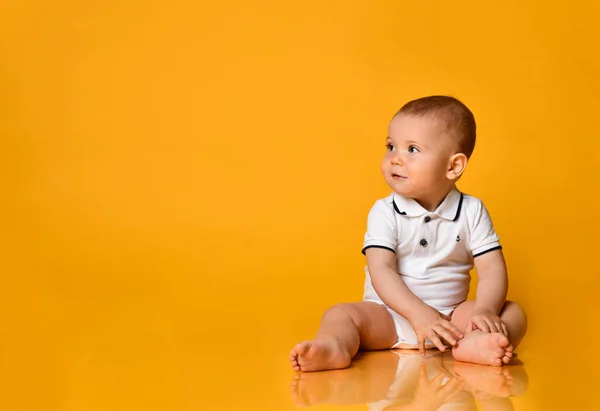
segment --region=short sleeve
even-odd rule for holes
[[[387,249],[395,253],[397,242],[397,227],[394,212],[390,204],[386,204],[385,200],[378,200],[371,209],[368,216],[367,231],[365,234],[362,253],[365,254],[366,249],[374,247]]]
[[[473,224],[471,229],[470,240],[470,246],[473,257],[476,257],[491,251],[502,248],[499,242],[499,238],[495,231],[489,214],[483,203],[478,200],[474,212]]]

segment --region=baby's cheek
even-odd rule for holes
[[[383,174],[386,174],[386,172],[388,169],[388,163],[385,158],[384,159],[381,163],[381,170]]]

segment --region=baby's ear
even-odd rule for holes
[[[466,168],[468,161],[467,156],[462,153],[458,153],[453,155],[450,159],[448,168],[447,173],[447,178],[450,180],[456,180],[462,175]]]

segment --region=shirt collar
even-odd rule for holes
[[[451,190],[443,201],[435,211],[434,214],[448,220],[455,221],[459,218],[462,206],[463,195],[456,187]],[[411,198],[407,198],[393,192],[393,205],[396,212],[401,215],[411,217],[419,217],[428,213],[429,211],[422,207],[418,202]]]

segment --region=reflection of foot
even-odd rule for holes
[[[339,369],[348,367],[351,362],[351,357],[347,350],[335,339],[313,339],[315,340],[305,341],[300,343],[294,347],[290,354],[290,360],[292,367],[295,371],[313,371]]]
[[[290,391],[292,399],[296,405],[301,407],[308,406],[312,406],[327,403],[332,403],[342,405],[349,403],[349,399],[344,397],[353,397],[358,384],[361,380],[353,381],[354,368],[347,368],[349,369],[335,370],[325,373],[300,373],[293,375],[291,383]]]
[[[391,351],[363,352],[357,356],[349,368],[313,373],[295,373],[292,378],[290,392],[292,399],[297,406],[309,406],[327,403],[341,405],[361,404],[380,400],[385,397],[396,376],[399,356]]]
[[[311,406],[320,404],[326,401],[329,393],[329,387],[328,380],[320,381],[316,384],[311,384],[310,377],[317,376],[317,379],[321,374],[295,374],[292,379],[290,390],[292,399],[297,406]],[[311,388],[307,390],[307,386]]]
[[[516,354],[511,358],[511,364],[500,367],[492,367],[476,364],[471,364],[455,360],[450,353],[442,355],[443,367],[460,380],[465,390],[471,393],[480,400],[489,399],[502,399],[508,396],[513,397],[517,397],[525,394],[528,388],[528,376],[525,367],[521,361],[515,360]]]
[[[513,355],[513,348],[504,334],[496,333],[485,333],[479,330],[475,330],[470,332],[453,348],[452,353],[453,357],[458,361],[468,362],[477,364],[499,366],[508,363]]]
[[[504,398],[512,395],[512,388],[515,382],[511,371],[511,367],[492,367],[462,362],[455,362],[451,368],[451,373],[465,384],[465,389],[472,393],[475,398],[482,399],[486,399],[492,397],[500,397]]]

